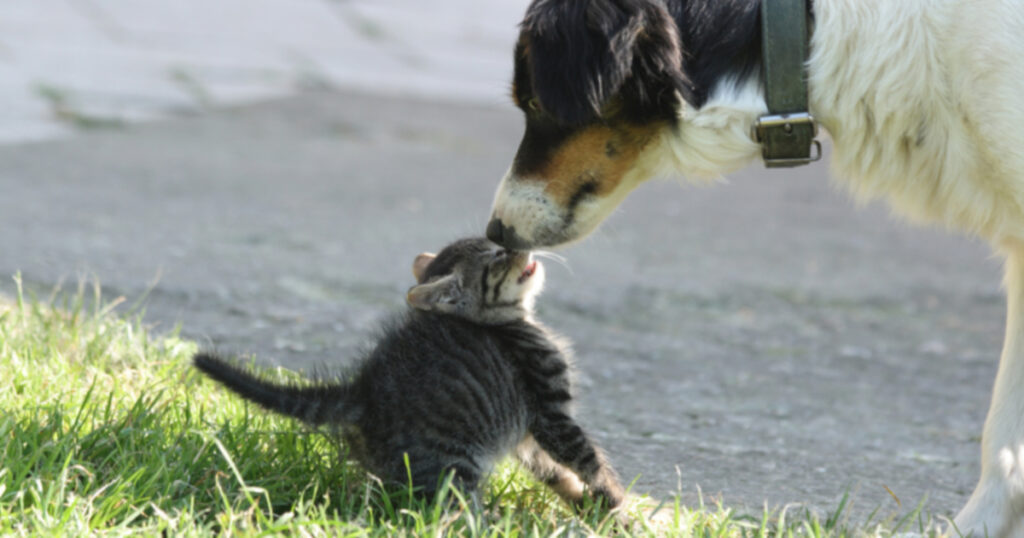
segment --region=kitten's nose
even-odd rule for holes
[[[493,218],[489,223],[486,229],[486,235],[488,239],[508,249],[515,250],[524,250],[529,249],[530,245],[517,234],[514,227],[505,226],[500,218]]]

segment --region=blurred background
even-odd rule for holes
[[[526,0],[448,0],[434,3],[409,0],[240,0],[159,2],[150,0],[11,0],[0,6],[0,98],[5,105],[0,112],[0,141],[32,140],[67,135],[79,128],[106,127],[137,121],[196,114],[213,107],[260,101],[305,90],[343,87],[395,95],[410,95],[492,104],[503,102],[509,82],[507,71],[518,20],[527,5]]]
[[[379,318],[402,307],[413,257],[459,236],[483,233],[494,189],[514,154],[522,122],[507,98],[512,50],[525,0],[474,0],[7,0],[0,7],[0,292],[11,296],[19,270],[30,291],[44,298],[57,286],[72,289],[82,277],[99,281],[108,297],[125,296],[157,332],[174,330],[207,346],[298,369],[350,361],[367,342]],[[707,498],[756,509],[798,501],[815,509],[834,509],[847,489],[853,493],[853,516],[898,511],[925,499],[925,508],[944,515],[959,509],[977,478],[978,441],[1001,340],[1003,310],[998,263],[978,241],[893,220],[883,205],[854,206],[819,165],[767,173],[759,164],[709,188],[654,181],[638,190],[594,237],[562,251],[566,266],[548,262],[548,288],[539,305],[541,319],[577,342],[581,418],[636,490],[696,502],[699,486]]]

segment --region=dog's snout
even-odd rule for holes
[[[516,233],[515,227],[506,226],[500,218],[493,218],[489,223],[486,230],[486,235],[488,239],[509,250],[529,250],[532,246]]]
[[[486,235],[488,239],[497,244],[504,246],[503,240],[504,232],[504,226],[500,218],[492,218],[488,224],[486,230]]]

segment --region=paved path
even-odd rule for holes
[[[1001,339],[1003,309],[997,266],[983,246],[966,239],[898,224],[880,206],[857,209],[829,186],[822,166],[793,171],[739,173],[728,183],[705,189],[655,182],[640,189],[594,238],[564,251],[572,271],[549,264],[549,288],[539,303],[541,317],[577,342],[582,415],[626,478],[640,475],[636,488],[661,495],[681,485],[686,501],[694,501],[698,483],[706,494],[755,508],[803,500],[818,508],[834,507],[847,486],[854,490],[856,514],[896,508],[888,487],[909,507],[928,494],[928,508],[947,514],[963,503],[977,473],[978,438]],[[45,291],[62,279],[86,273],[98,276],[108,293],[139,297],[155,279],[146,318],[160,330],[181,323],[185,336],[294,367],[352,358],[380,316],[401,306],[413,255],[483,229],[494,189],[520,136],[521,121],[511,107],[460,106],[349,93],[313,92],[293,99],[111,131],[92,131],[68,140],[0,147],[0,276],[20,270],[34,289]]]
[[[108,128],[141,120],[200,113],[217,106],[258,101],[311,88],[337,87],[370,89],[387,93],[495,103],[507,93],[511,49],[527,0],[447,0],[440,2],[397,0],[5,0],[0,7],[0,143],[65,136],[84,129]]]

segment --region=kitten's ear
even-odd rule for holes
[[[436,254],[432,253],[426,253],[426,252],[418,255],[415,259],[412,266],[412,271],[414,276],[418,282],[422,282],[424,273],[427,267],[436,258]]]
[[[458,297],[459,288],[458,281],[455,275],[449,275],[427,284],[420,284],[411,288],[407,294],[407,301],[410,306],[420,310],[431,311],[450,312],[454,310]]]

